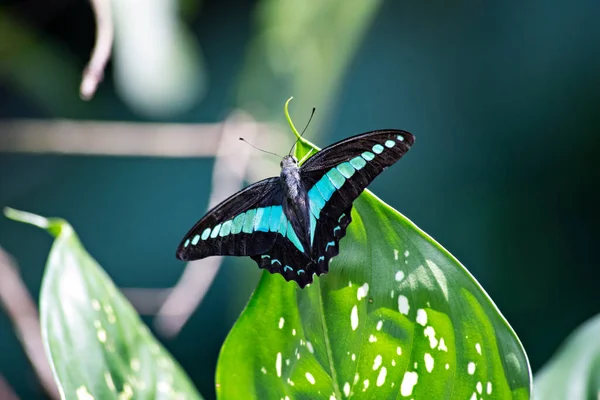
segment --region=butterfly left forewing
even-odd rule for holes
[[[235,194],[208,212],[184,237],[177,249],[176,255],[180,260],[189,261],[216,255],[250,256],[263,253],[272,248],[284,225],[287,225],[287,220],[283,214],[281,205],[283,196],[279,179],[275,177],[258,182]]]

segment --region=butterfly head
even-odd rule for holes
[[[296,157],[289,155],[285,156],[284,156],[279,166],[283,169],[293,167],[297,167],[298,165],[298,160]]]

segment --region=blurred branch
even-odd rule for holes
[[[172,291],[172,288],[152,288],[130,287],[121,287],[120,289],[125,296],[131,303],[139,314],[142,315],[155,316],[164,303],[167,298]]]
[[[5,400],[19,400],[19,398],[12,388],[8,383],[2,374],[0,374],[0,399]]]
[[[208,209],[212,208],[229,196],[242,188],[253,150],[250,146],[235,146],[241,136],[252,142],[259,134],[260,130],[258,125],[248,116],[238,111],[225,121],[213,171],[212,186]],[[199,306],[211,285],[221,265],[222,257],[208,257],[210,258],[195,261],[188,263],[184,272],[158,312],[155,322],[156,327],[163,335],[171,337],[177,335],[192,314]],[[244,129],[238,129],[242,125]]]
[[[37,309],[23,282],[19,277],[15,263],[10,256],[0,246],[0,303],[13,323],[18,337],[46,393],[53,399],[60,399],[59,392],[53,379],[49,364],[43,346]]]
[[[212,157],[216,155],[219,148],[224,127],[223,123],[204,124],[142,123],[85,121],[59,120],[15,120],[11,121],[0,121],[0,152],[37,153],[52,153],[82,155],[179,157]],[[270,125],[239,121],[230,129],[239,133],[257,130],[269,133],[273,130]]]
[[[90,100],[93,96],[99,83],[103,78],[105,66],[110,58],[114,34],[114,31],[111,14],[110,0],[90,0],[95,15],[96,23],[96,40],[91,58],[83,73],[83,76],[80,88],[80,95],[83,100]]]

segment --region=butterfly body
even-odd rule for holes
[[[301,167],[295,157],[287,156],[282,159],[280,176],[258,182],[235,194],[213,209],[188,232],[177,249],[177,258],[187,261],[217,255],[250,256],[260,267],[282,275],[287,281],[294,280],[302,287],[313,281],[313,276],[328,272],[329,261],[339,253],[339,242],[345,235],[346,229],[351,222],[352,203],[376,176],[403,156],[414,142],[413,134],[398,130],[383,130],[369,132],[349,138],[326,148],[309,158]]]

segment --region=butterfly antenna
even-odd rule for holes
[[[307,129],[310,123],[311,122],[316,110],[317,109],[313,107],[310,118],[309,119],[305,127],[298,138],[297,139],[294,143],[290,150],[288,155],[291,155],[292,150],[293,150],[297,143],[303,135]]]
[[[241,137],[240,136],[239,140],[244,142],[254,148],[262,152],[269,154],[274,155],[278,157],[283,158],[283,157],[278,154],[262,149],[252,144],[245,139]]]

